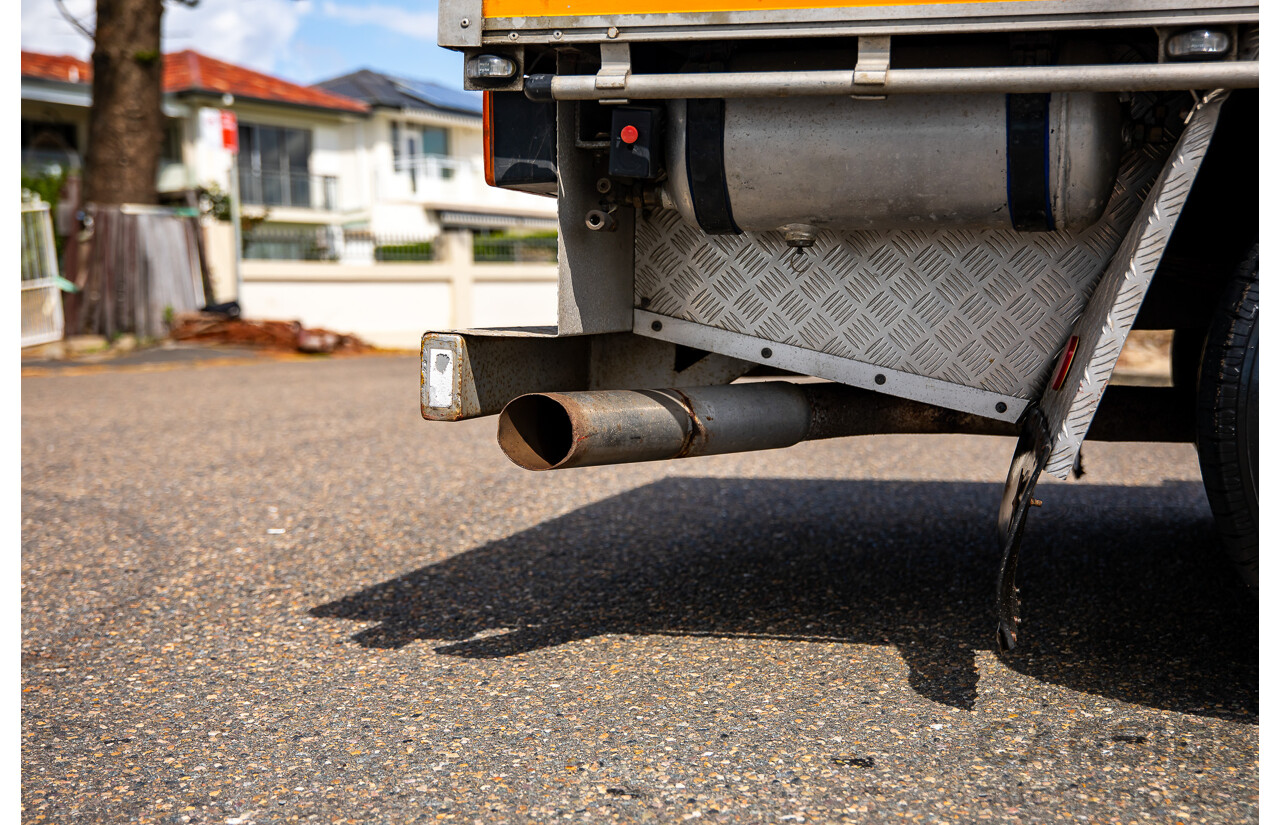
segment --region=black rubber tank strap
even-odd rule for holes
[[[724,99],[687,99],[686,106],[686,172],[695,213],[699,225],[706,234],[741,234],[741,229],[734,222],[726,180],[724,160]]]
[[[1007,201],[1014,230],[1022,231],[1052,231],[1055,227],[1050,200],[1049,128],[1050,94],[1008,94],[1006,100],[1007,174]]]

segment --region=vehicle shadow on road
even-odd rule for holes
[[[367,647],[399,647],[421,639],[440,643],[440,654],[478,658],[505,657],[606,633],[695,635],[896,645],[907,664],[912,688],[933,701],[972,710],[978,693],[975,651],[995,649],[996,514],[1000,484],[669,477],[312,609],[312,616],[381,623],[353,637]],[[1209,510],[1199,483],[1177,482],[1155,487],[1041,485],[1044,507],[1031,514],[1019,573],[1024,603],[1023,645],[1001,661],[1020,673],[1082,692],[1158,708],[1257,724],[1258,606],[1217,554]]]

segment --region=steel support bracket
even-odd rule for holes
[[[595,76],[595,88],[601,90],[624,90],[631,75],[631,62],[630,47],[628,43],[601,43],[600,47],[601,67]],[[609,99],[599,101],[603,104],[617,104],[626,103],[627,99]]]
[[[1004,490],[998,516],[998,532],[1002,552],[997,589],[998,635],[999,649],[1003,652],[1013,650],[1017,645],[1020,601],[1015,579],[1020,547],[1029,508],[1041,504],[1033,496],[1035,485],[1049,458],[1050,444],[1047,421],[1037,406],[1028,407],[1020,422],[1021,433],[1017,443]]]
[[[890,36],[875,35],[858,37],[858,54],[853,77],[855,93],[851,96],[855,99],[884,99],[884,88],[887,82],[890,59]]]

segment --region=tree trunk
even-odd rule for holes
[[[161,104],[162,85],[161,22],[163,0],[97,0],[95,45],[92,58],[93,76],[88,151],[86,161],[86,201],[100,204],[155,203],[157,199],[156,180],[164,134]]]

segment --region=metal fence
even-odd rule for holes
[[[347,257],[382,262],[430,262],[440,260],[441,245],[438,237],[430,239],[417,235],[374,234],[366,230],[352,230],[345,233],[345,242],[347,246]]]
[[[418,235],[391,235],[371,232],[365,229],[345,230],[340,227],[318,226],[287,228],[261,228],[245,232],[242,237],[242,258],[249,260],[338,261],[350,263],[413,262],[443,261],[441,237],[428,238]],[[557,237],[513,237],[477,234],[472,241],[473,260],[478,263],[554,263],[557,259]]]
[[[473,242],[473,257],[476,262],[553,263],[557,260],[558,243],[556,237],[512,237],[476,235]]]
[[[330,227],[321,226],[313,228],[291,229],[256,229],[242,233],[242,258],[249,260],[334,261],[340,259],[343,245],[341,231]]]
[[[364,230],[344,230],[339,227],[322,226],[310,228],[280,229],[257,229],[243,234],[242,258],[252,260],[343,261],[354,263],[390,262],[429,262],[439,260],[440,245],[436,240],[413,235],[398,235],[374,234]]]
[[[21,211],[22,226],[21,249],[21,346],[26,347],[60,340],[64,334],[64,320],[61,293],[57,282],[58,272],[52,223],[48,203],[23,203]]]

